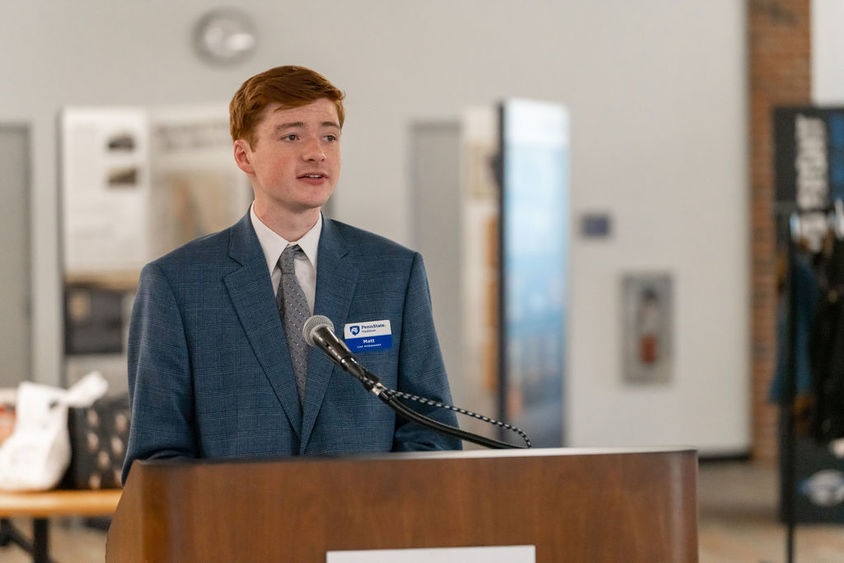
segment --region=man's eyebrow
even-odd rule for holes
[[[274,131],[280,131],[288,129],[305,127],[305,123],[300,121],[296,122],[291,122],[279,124],[274,127]],[[338,129],[342,129],[338,123],[331,121],[326,121],[321,123],[321,127],[329,127]]]
[[[275,131],[278,131],[286,129],[295,128],[299,128],[304,127],[304,123],[300,121],[301,122],[292,122],[277,124],[274,128]]]

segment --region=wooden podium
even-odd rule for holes
[[[535,545],[536,562],[595,561],[689,562],[698,560],[696,491],[697,457],[693,449],[551,449],[394,454],[371,457],[317,458],[304,457],[254,462],[187,462],[159,461],[134,463],[107,538],[106,561],[270,561],[325,562],[327,551],[478,546]]]

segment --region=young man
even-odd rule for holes
[[[142,272],[129,332],[129,385],[132,414],[129,442],[123,472],[124,482],[133,460],[177,457],[246,458],[461,448],[459,442],[402,420],[351,376],[336,367],[321,351],[307,347],[301,336],[302,323],[311,313],[330,317],[340,337],[357,332],[362,326],[376,334],[377,345],[355,352],[362,363],[388,387],[450,403],[450,393],[432,319],[429,291],[421,256],[388,240],[322,216],[321,209],[331,195],[341,173],[340,140],[344,120],[343,93],[316,72],[297,66],[276,67],[246,80],[229,104],[236,165],[250,178],[255,200],[248,213],[231,228],[196,240],[147,265]],[[450,411],[428,409],[425,414],[452,425],[457,423]]]

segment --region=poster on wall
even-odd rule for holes
[[[234,165],[226,106],[186,106],[151,110],[136,108],[67,108],[61,116],[62,153],[62,232],[65,278],[91,281],[109,275],[122,274],[126,280],[135,278],[144,264],[195,238],[226,228],[244,215],[251,201],[251,191],[244,174]]]
[[[666,383],[671,382],[673,353],[672,332],[673,299],[672,280],[670,275],[663,273],[625,274],[622,278],[622,354],[623,380],[628,383],[637,384]]]
[[[62,237],[65,274],[69,276],[138,270],[148,257],[146,218],[149,195],[149,163],[148,118],[143,110],[132,108],[71,109],[64,110],[61,115]]]

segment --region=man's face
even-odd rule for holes
[[[256,212],[275,215],[303,214],[318,209],[328,201],[339,178],[341,166],[340,139],[341,130],[335,104],[329,99],[320,99],[304,106],[281,110],[279,104],[273,104],[265,108],[263,116],[255,131],[255,142],[251,145],[241,138],[235,142],[235,159],[239,167],[249,176],[255,192]]]

